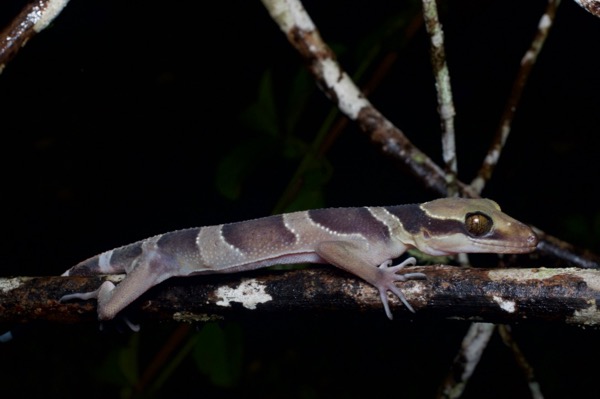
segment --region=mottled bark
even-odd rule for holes
[[[600,294],[600,271],[572,268],[550,269],[543,268],[529,269],[512,268],[500,269],[465,268],[435,265],[407,268],[406,272],[425,272],[428,280],[407,282],[399,285],[417,312],[412,314],[394,298],[390,297],[393,312],[396,319],[438,319],[473,320],[502,323],[543,321],[580,325],[600,325],[600,312],[596,307],[596,301]],[[277,313],[286,314],[304,312],[328,314],[346,314],[369,313],[386,318],[376,289],[352,276],[325,266],[302,270],[278,271],[260,271],[238,274],[181,278],[168,280],[146,293],[128,309],[138,320],[190,321],[261,315]],[[60,303],[57,299],[68,293],[95,290],[107,276],[91,277],[25,277],[0,279],[0,323],[24,323],[40,320],[67,323],[96,320],[96,301],[75,301]]]

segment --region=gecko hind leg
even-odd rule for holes
[[[89,292],[68,294],[63,296],[59,299],[59,302],[63,302],[75,299],[85,300],[96,299],[98,303],[98,307],[107,302],[113,296],[113,291],[116,287],[111,281],[104,281],[98,289]],[[124,315],[119,315],[119,319],[123,321],[131,331],[137,332],[140,330],[140,326],[132,322]],[[100,330],[104,329],[103,328],[104,323],[100,323]]]

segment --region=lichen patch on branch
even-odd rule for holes
[[[353,121],[357,118],[359,113],[362,108],[371,105],[369,103],[345,72],[340,69],[338,63],[331,59],[325,59],[321,61],[323,74],[323,78],[328,87],[336,93],[339,108]]]
[[[231,302],[238,302],[248,309],[255,309],[258,304],[267,302],[273,299],[270,295],[265,292],[265,286],[259,283],[254,279],[249,279],[242,282],[241,284],[234,288],[228,287],[223,287],[219,288],[216,294],[221,300],[217,301],[217,305],[228,307],[231,306]]]
[[[6,293],[21,286],[22,280],[23,279],[17,278],[11,278],[9,279],[1,279],[0,282],[0,292]]]

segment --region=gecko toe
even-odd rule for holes
[[[423,273],[409,273],[401,275],[401,276],[405,278],[401,281],[413,280],[415,279],[419,280],[423,280],[427,279],[427,275]]]
[[[415,313],[416,313],[413,307],[409,304],[404,295],[402,291],[394,285],[395,286],[390,287],[390,291],[399,298],[404,305],[410,312]]]
[[[393,316],[390,309],[389,304],[389,302],[387,296],[387,291],[385,290],[381,290],[380,288],[379,292],[381,301],[384,307],[385,312],[388,319],[393,320]]]
[[[76,299],[84,300],[93,299],[97,299],[99,290],[94,291],[82,293],[75,293],[69,294],[62,296],[59,300],[60,303]]]

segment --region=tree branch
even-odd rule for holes
[[[29,39],[47,27],[62,10],[68,2],[68,0],[35,0],[26,5],[20,13],[15,17],[11,23],[0,32],[0,74],[7,63],[20,49]]]
[[[415,314],[409,312],[394,298],[390,299],[395,318],[417,319],[446,318],[505,323],[528,321],[542,321],[581,325],[600,325],[600,312],[596,307],[596,298],[600,296],[600,271],[576,269],[481,269],[437,265],[407,268],[406,272],[425,272],[428,280],[407,282],[400,285],[409,301],[416,309]],[[129,308],[143,320],[180,321],[191,321],[287,312],[354,313],[358,311],[384,315],[377,291],[374,287],[342,271],[328,267],[317,267],[303,270],[279,271],[265,270],[239,274],[202,276],[170,279],[145,294]],[[96,301],[74,301],[62,304],[57,300],[67,293],[93,291],[106,279],[119,280],[122,276],[96,276],[92,277],[21,277],[0,279],[0,323],[24,323],[39,320],[68,323],[96,320]]]
[[[588,11],[598,17],[600,17],[600,0],[575,0],[575,2]]]

